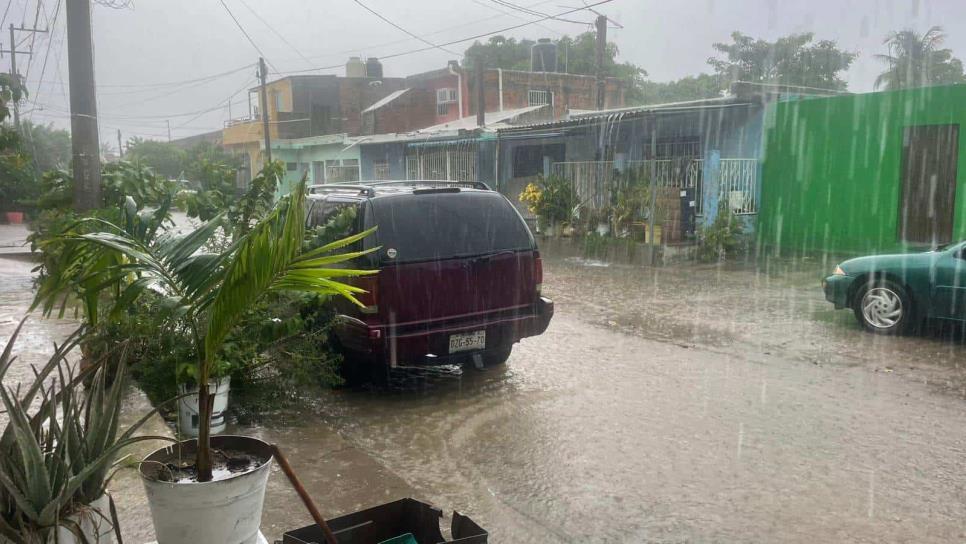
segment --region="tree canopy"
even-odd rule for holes
[[[470,69],[477,58],[482,58],[486,67],[519,70],[530,70],[530,48],[537,43],[529,39],[518,40],[499,35],[489,38],[485,43],[477,41],[465,51],[464,66]],[[573,37],[565,36],[553,41],[557,46],[557,71],[574,74],[591,75],[596,74],[595,54],[596,48],[596,33],[586,32]],[[638,103],[643,99],[642,86],[647,73],[643,68],[628,62],[617,62],[619,50],[615,43],[609,41],[605,50],[603,71],[605,76],[618,78],[624,83],[627,102]]]
[[[953,57],[950,49],[941,47],[946,35],[939,26],[934,26],[922,35],[910,29],[891,32],[884,41],[889,53],[876,55],[876,58],[888,64],[887,68],[876,80],[876,88],[895,89],[958,83],[966,81],[963,64],[958,58]]]
[[[846,82],[841,76],[850,66],[856,57],[856,53],[840,50],[834,41],[826,40],[814,42],[814,33],[791,34],[771,42],[751,37],[736,31],[732,35],[732,43],[714,43],[713,48],[725,57],[712,57],[707,61],[715,70],[724,89],[737,81],[807,87],[832,90],[845,90]]]
[[[642,87],[642,104],[659,104],[721,97],[722,91],[719,76],[703,73],[696,76],[688,76],[675,81],[664,82],[644,81]]]

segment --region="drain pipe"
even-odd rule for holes
[[[448,65],[448,70],[451,75],[455,75],[457,78],[458,111],[458,118],[461,119],[463,118],[463,94],[462,77],[461,72],[454,69],[455,62],[451,61]]]
[[[503,72],[502,68],[497,68],[498,74],[498,82],[499,104],[499,111],[503,112],[504,108],[503,85]]]

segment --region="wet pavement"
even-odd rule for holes
[[[274,422],[271,427],[228,429],[279,443],[325,514],[336,515],[409,495],[469,515],[492,532],[491,543],[597,542],[755,542],[768,541],[945,542],[966,540],[966,478],[961,469],[966,454],[963,335],[942,330],[905,338],[881,338],[861,331],[848,311],[835,311],[823,300],[818,283],[828,264],[776,261],[760,266],[638,268],[545,254],[545,292],[556,300],[556,316],[545,334],[518,344],[506,367],[475,371],[417,392],[332,391],[312,409]],[[262,527],[269,538],[311,522],[278,470],[270,483]],[[7,291],[30,286],[4,273],[0,303],[0,335],[7,334],[14,306]],[[146,523],[144,505],[140,517],[132,513],[135,526]]]
[[[966,455],[966,406],[958,387],[964,346],[937,333],[905,338],[877,338],[860,330],[849,312],[835,312],[824,301],[818,286],[823,264],[770,262],[768,268],[693,266],[646,269],[547,256],[544,290],[557,301],[555,318],[546,334],[520,343],[505,368],[468,372],[461,380],[413,393],[334,392],[322,400],[318,412],[276,437],[283,446],[298,447],[318,429],[336,428],[347,443],[368,454],[423,500],[468,514],[493,532],[493,542],[624,542],[897,541],[942,542],[966,539],[966,478],[960,469]],[[324,453],[302,468],[303,477],[316,478],[331,471]],[[324,505],[329,512],[345,512],[336,492]],[[388,498],[379,482],[372,489],[371,505]],[[266,512],[266,520],[274,526],[276,513]]]

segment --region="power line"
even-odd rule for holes
[[[273,33],[284,43],[287,45],[308,64],[311,65],[311,61],[297,48],[263,18],[243,0],[238,0],[242,5],[257,18]]]
[[[441,46],[447,46],[474,40],[514,30],[528,26],[564,15],[590,9],[594,7],[612,2],[614,0],[599,0],[599,1],[582,7],[570,9],[566,11],[553,15],[549,15],[543,18],[487,32],[442,43],[437,46],[421,48],[387,55],[381,55],[380,59],[389,59],[431,50]],[[294,74],[341,68],[342,64],[324,66],[303,70],[291,71],[285,73],[289,74]],[[274,72],[278,74],[283,74],[280,72]]]
[[[262,51],[246,31],[227,5],[224,0],[220,0],[221,4],[228,13],[238,28],[243,34],[249,42],[252,45],[262,58],[265,58],[269,65],[271,65],[273,69],[277,71],[277,68],[268,60],[266,55]]]
[[[475,3],[488,9],[494,10],[501,14],[520,20],[528,20],[516,14],[505,11],[481,0],[471,0]],[[559,35],[563,35],[565,34],[549,26],[538,23],[534,23],[534,25]]]
[[[489,0],[492,2],[502,6],[534,16],[543,17],[549,17],[555,20],[582,25],[589,25],[590,23],[555,17],[543,12],[533,10],[505,0]]]
[[[3,13],[2,18],[0,18],[0,26],[1,28],[6,21],[6,18],[13,2],[13,0],[8,0],[8,3]]]
[[[58,0],[54,10],[53,19],[47,19],[45,14],[49,30],[47,46],[45,52],[41,70],[40,77],[38,81],[36,94],[39,96],[43,83],[46,72],[47,65],[51,49],[53,45],[56,28],[56,22],[59,15],[60,8],[62,4],[62,0]],[[25,75],[25,86],[28,78]]]
[[[454,55],[461,56],[461,54],[447,49],[444,47],[433,43],[407,30],[369,7],[360,0],[354,0],[355,3],[381,20],[417,40],[432,47]]]
[[[510,15],[504,11],[499,14],[468,21],[430,32],[424,33],[423,36],[433,36],[450,32],[456,29],[478,25],[480,23],[495,19],[499,19],[504,15]],[[339,57],[361,51],[364,48],[356,47],[357,48],[347,49],[319,55],[311,55],[306,58],[311,59],[318,59]],[[380,48],[402,44],[409,42],[412,38],[405,38],[403,39],[390,41],[372,45],[366,46],[367,49],[376,50]],[[542,0],[529,6],[534,7],[560,0]],[[494,8],[488,6],[489,10]]]

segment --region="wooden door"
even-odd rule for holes
[[[903,139],[902,176],[902,196],[900,202],[899,241],[935,246],[951,242],[954,216],[958,152],[958,125],[923,125],[906,127]]]

